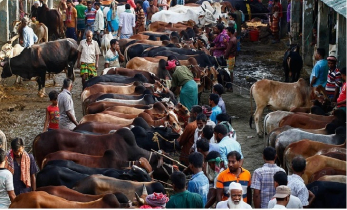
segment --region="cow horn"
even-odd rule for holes
[[[144,199],[140,197],[137,193],[138,192],[135,192],[135,196],[137,201],[140,206],[144,204],[145,203]]]
[[[216,8],[213,13],[214,16],[216,12]]]
[[[151,176],[152,176],[154,172],[153,170],[152,172],[148,173],[150,177]]]
[[[145,185],[143,183],[143,188],[142,195],[148,195],[148,193]]]
[[[204,12],[206,12],[206,11],[203,7],[202,5],[201,7]]]

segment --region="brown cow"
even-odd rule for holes
[[[307,184],[309,183],[309,178],[315,173],[325,168],[330,167],[336,170],[344,171],[344,174],[346,174],[346,161],[338,160],[333,158],[320,155],[315,155],[306,159],[306,168],[304,173],[302,176],[303,179],[306,185]]]
[[[134,34],[136,35],[132,35],[130,38],[130,39],[141,40],[146,40],[150,37],[148,35],[140,34]]]
[[[286,149],[283,156],[283,160],[284,164],[283,168],[288,171],[288,174],[292,174],[291,163],[293,158],[300,155],[306,158],[310,157],[316,154],[322,150],[325,150],[333,148],[344,148],[346,147],[346,143],[339,145],[327,144],[319,142],[308,140],[300,140],[302,141],[295,142],[290,144]]]
[[[331,122],[331,120],[327,121],[319,120],[315,120],[307,116],[295,114],[293,114],[283,117],[283,118],[279,123],[279,127],[281,127],[287,125],[288,125],[294,128],[313,129],[318,129],[325,128],[326,125]]]
[[[261,120],[262,114],[265,107],[268,107],[273,110],[281,110],[288,111],[293,108],[298,107],[307,106],[311,106],[312,102],[311,101],[322,95],[326,98],[325,89],[321,86],[312,88],[307,85],[304,79],[300,78],[297,82],[293,83],[285,83],[264,79],[255,83],[251,87],[250,91],[251,107],[251,113],[252,111],[252,95],[256,105],[256,110],[254,114],[254,119],[258,136],[262,136],[263,134],[262,130],[259,123]],[[250,128],[252,124],[252,115],[250,121]]]
[[[158,119],[163,117],[168,114],[166,108],[163,103],[159,102],[155,102],[157,103],[154,103],[152,108],[148,109],[140,109],[132,107],[124,106],[116,106],[105,109],[105,111],[113,111],[122,113],[127,114],[134,114],[138,115],[143,112],[145,112],[149,114],[153,119]],[[180,109],[183,109],[183,107],[180,107]],[[189,114],[189,111],[188,112]]]
[[[82,123],[75,127],[74,131],[86,131],[94,133],[104,134],[108,134],[113,130],[118,130],[124,127],[125,126],[110,124],[112,123],[94,122],[88,122],[86,123]]]
[[[311,183],[318,180],[322,177],[328,175],[346,175],[346,171],[341,170],[337,170],[333,168],[329,167],[325,168],[316,172],[312,175],[310,176],[312,177],[309,177],[308,183]]]
[[[94,114],[99,113],[110,107],[119,106],[125,106],[132,107],[140,109],[148,109],[152,107],[152,105],[132,105],[121,103],[113,102],[103,101],[99,101],[91,104],[86,108],[86,114]]]
[[[38,192],[33,191],[33,192],[24,193],[17,196],[11,204],[9,208],[119,208],[120,204],[114,194],[109,194],[105,195],[101,198],[93,201],[87,202],[83,202],[69,201],[63,198],[49,194],[43,191],[36,191]]]
[[[101,114],[106,114],[114,116],[121,118],[128,119],[133,119],[137,117],[139,115],[135,114],[126,114],[118,112],[112,111],[108,111],[106,110],[100,113]]]
[[[166,78],[161,78],[157,77],[151,73],[143,70],[131,69],[123,68],[119,67],[121,68],[107,68],[103,70],[102,74],[113,74],[111,75],[118,74],[124,76],[132,77],[139,73],[143,75],[147,78],[149,83],[155,83],[155,80],[164,79]]]
[[[324,181],[337,182],[346,184],[346,175],[326,175],[324,176],[319,178],[318,181]]]

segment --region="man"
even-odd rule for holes
[[[72,6],[72,0],[67,0],[66,18],[65,24],[66,30],[66,36],[67,38],[71,38],[77,41],[77,13],[76,9]]]
[[[105,59],[105,63],[104,67],[106,68],[113,67],[120,67],[120,62],[124,62],[124,55],[121,53],[118,40],[116,39],[112,39],[110,42],[110,49],[106,52]]]
[[[229,27],[227,28],[228,32],[228,36],[230,37],[229,42],[225,51],[224,57],[227,61],[227,66],[230,73],[231,82],[233,83],[233,72],[235,65],[235,59],[237,51],[237,39],[234,34],[235,33],[235,29],[231,27]],[[230,91],[232,92],[233,91],[232,86],[231,86],[229,90]]]
[[[202,169],[203,168],[204,158],[202,154],[197,152],[195,152],[189,155],[189,164],[188,166],[193,173],[193,175],[188,183],[188,191],[194,193],[198,193],[202,198],[204,207],[207,201],[207,197],[209,190],[209,182]]]
[[[329,70],[328,74],[327,83],[325,88],[327,96],[331,101],[332,102],[336,102],[339,95],[340,89],[342,86],[342,81],[341,74],[339,70],[336,66],[337,61],[336,57],[332,56],[330,56],[327,58]]]
[[[253,174],[251,188],[253,188],[254,189],[253,194],[253,203],[255,208],[267,208],[269,202],[275,193],[274,182],[273,177],[276,172],[281,171],[285,172],[283,168],[278,167],[275,163],[276,157],[277,159],[276,150],[272,147],[266,147],[263,151],[263,158],[265,163],[262,167],[255,170]]]
[[[274,40],[273,39],[272,44],[277,43],[280,41],[279,36],[279,31],[280,21],[282,17],[282,6],[279,2],[279,0],[274,0],[273,8],[272,9],[272,14],[273,12],[271,19],[272,17],[271,25],[271,29],[273,34]]]
[[[224,88],[221,84],[217,84],[213,86],[213,93],[218,94],[219,98],[218,105],[221,109],[222,111],[222,113],[226,113],[226,108],[223,98],[222,100],[222,95],[224,92]]]
[[[228,164],[228,160],[227,156],[230,152],[235,151],[237,151],[241,156],[240,164],[242,167],[243,163],[243,156],[241,151],[241,147],[239,143],[236,140],[229,137],[228,134],[227,128],[223,125],[221,124],[219,124],[215,126],[214,131],[214,136],[217,142],[219,147],[219,151],[224,162],[224,166]]]
[[[93,7],[92,9],[92,5],[91,1],[88,1],[87,4],[87,9],[85,11],[85,24],[86,26],[85,30],[87,31],[91,31],[93,35],[94,31],[94,25],[96,13],[96,11]],[[83,39],[85,39],[86,35],[86,33],[85,32]]]
[[[191,109],[191,107],[198,104],[198,88],[197,84],[194,80],[194,77],[192,72],[185,66],[181,66],[179,61],[178,60],[175,55],[169,55],[168,58],[165,69],[169,71],[172,77],[171,86],[171,87],[170,91],[175,92],[176,88],[181,87],[182,87],[180,91],[180,103],[187,107],[187,109]]]
[[[30,18],[36,18],[37,20],[37,15],[38,7],[40,6],[40,2],[39,1],[35,1],[31,8]]]
[[[58,104],[60,117],[59,118],[59,129],[62,129],[73,130],[78,124],[76,120],[74,108],[74,104],[72,98],[71,92],[72,88],[72,80],[68,79],[64,79],[63,84],[63,90],[58,96]]]
[[[286,186],[288,182],[287,179],[287,175],[286,173],[282,171],[279,171],[274,174],[274,187],[276,188],[281,185]],[[291,195],[290,195],[288,204],[284,207],[288,208],[297,209],[302,209],[303,207],[303,206],[299,198],[295,196]],[[274,197],[269,201],[268,206],[269,209],[274,208],[275,204],[276,206],[277,201],[275,197]]]
[[[224,171],[224,164],[218,151],[210,151],[212,152],[208,152],[207,156],[205,158],[206,163],[207,163],[204,169],[206,175],[209,180],[210,183],[209,188],[208,200],[205,206],[205,208],[209,208],[213,206],[216,201],[216,188],[217,178],[219,174],[223,171]]]
[[[36,43],[38,39],[36,35],[33,31],[33,29],[28,26],[29,20],[27,17],[24,17],[22,20],[23,28],[22,32],[23,40],[23,47],[25,48],[29,48],[34,44]]]
[[[101,3],[97,2],[95,4],[95,8],[97,11],[95,18],[94,27],[94,33],[96,34],[96,38],[99,45],[100,47],[101,45],[101,37],[103,33],[105,25],[104,24],[104,18],[102,10],[100,9]]]
[[[212,108],[212,112],[210,116],[210,120],[214,122],[216,125],[217,123],[216,116],[222,113],[222,111],[220,107],[218,106],[219,100],[219,96],[216,94],[212,93],[211,95],[210,93],[209,100],[209,104]]]
[[[145,31],[145,14],[143,9],[142,8],[142,1],[138,0],[136,4],[136,34],[140,32],[141,32]]]
[[[147,16],[146,23],[146,27],[148,27],[148,26],[151,22],[152,15],[156,13],[157,12],[159,12],[159,10],[157,6],[155,6],[153,0],[149,0],[149,7],[147,9]]]
[[[172,186],[175,193],[175,194],[171,196],[169,201],[166,205],[166,208],[204,208],[202,198],[199,194],[195,193],[192,193],[187,190],[186,189],[186,177],[184,173],[180,172],[173,172],[171,176]]]
[[[284,185],[280,186],[279,185],[276,189],[276,194],[273,196],[276,198],[277,202],[273,209],[286,209],[286,207],[284,207],[288,204],[290,197],[290,188]]]
[[[184,131],[180,137],[178,139],[179,144],[181,148],[181,154],[179,160],[183,163],[187,165],[188,165],[188,157],[190,149],[192,146],[194,142],[194,134],[197,127],[197,125],[196,118],[198,114],[202,113],[202,109],[200,106],[196,105],[197,106],[193,106],[190,111],[190,117],[192,121],[185,127]]]
[[[228,199],[227,200],[218,202],[216,208],[229,209],[252,209],[252,207],[241,199],[243,194],[243,188],[240,183],[232,182],[231,182],[228,188],[228,191],[230,195]]]
[[[207,120],[207,118],[205,114],[202,113],[198,115],[196,119],[197,125],[197,127],[194,134],[194,144],[192,145],[191,152],[197,152],[196,142],[201,138],[202,132],[204,127],[205,127]]]
[[[340,71],[343,82],[343,85],[339,96],[337,100],[337,104],[336,105],[338,109],[341,109],[345,111],[346,114],[346,69],[345,67],[340,70]]]
[[[219,23],[215,28],[214,26],[214,34],[218,34],[216,38],[215,38],[213,42],[215,46],[210,49],[213,54],[213,56],[220,57],[220,56],[224,56],[226,48],[227,48],[227,44],[229,41],[229,37],[224,29],[224,25]]]
[[[327,82],[327,78],[329,69],[327,61],[325,58],[325,49],[323,48],[317,48],[317,49],[314,56],[317,61],[313,69],[312,70],[310,77],[310,86],[312,87],[316,87],[319,85],[325,86]]]
[[[88,30],[86,33],[86,39],[81,41],[79,45],[78,50],[77,68],[80,68],[80,74],[82,78],[82,84],[83,84],[89,79],[93,77],[97,76],[97,72],[99,59],[100,51],[98,43],[96,41],[92,40],[93,32]]]
[[[217,189],[216,194],[216,198],[217,202],[227,200],[230,195],[228,192],[227,188],[231,182],[237,182],[241,184],[243,189],[243,192],[242,197],[244,202],[250,204],[251,206],[252,200],[252,192],[250,187],[251,183],[251,175],[249,171],[241,167],[242,165],[241,159],[241,155],[238,151],[233,151],[227,154],[228,168],[219,174],[217,178],[217,182],[216,185]]]
[[[197,152],[201,153],[204,157],[205,159],[209,153],[209,143],[207,139],[206,138],[202,138],[200,139],[196,142]]]
[[[8,170],[5,168],[6,160],[6,152],[2,149],[0,147],[0,169],[1,167],[0,174],[0,178],[1,182],[0,191],[2,192],[0,196],[0,201],[1,199],[0,206],[2,208],[8,208],[15,198],[16,196],[14,190],[13,178],[13,174]]]
[[[131,14],[130,5],[131,4],[126,4],[125,7],[125,11],[120,14],[119,17],[119,22],[118,37],[120,37],[120,39],[129,39],[135,32],[135,16],[132,12]]]
[[[84,34],[85,26],[86,28],[85,19],[86,16],[85,11],[87,8],[86,6],[82,4],[83,0],[78,0],[79,4],[75,6],[75,8],[77,12],[77,37],[79,41],[82,40]]]
[[[303,179],[300,177],[304,174],[306,166],[306,160],[301,156],[297,156],[293,158],[292,163],[293,174],[288,176],[288,186],[291,190],[291,194],[299,198],[303,206],[309,206],[312,202],[314,198],[314,194],[307,189]]]
[[[146,0],[144,0],[142,6],[143,9],[145,13],[146,19],[147,17],[147,9],[149,6],[149,2]]]

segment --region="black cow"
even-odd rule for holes
[[[78,46],[76,41],[72,39],[63,39],[59,40],[53,41],[32,46],[31,48],[27,48],[22,51],[20,55],[12,58],[6,58],[4,62],[1,63],[1,67],[4,67],[1,75],[2,78],[6,78],[12,76],[12,74],[18,75],[24,78],[29,79],[37,76],[40,78],[37,80],[39,88],[39,92],[44,93],[45,81],[46,72],[55,73],[59,73],[66,68],[68,69],[68,77],[74,80],[73,67],[77,59],[78,54],[77,50]]]
[[[333,182],[321,181],[316,181],[311,183],[306,186],[308,190],[310,190],[315,196],[315,198],[312,203],[310,207],[311,208],[331,208],[335,209],[338,208],[342,208],[346,209],[346,184],[344,183]]]
[[[303,60],[299,53],[299,45],[293,45],[285,52],[283,60],[283,65],[285,76],[285,82],[289,82],[289,76],[290,78],[291,76],[291,80],[290,82],[297,82],[300,77],[300,73],[303,66]]]
[[[140,57],[143,52],[148,48],[150,48],[154,47],[153,45],[145,44],[141,43],[135,44],[131,46],[129,46],[130,44],[128,43],[127,45],[130,47],[126,47],[124,53],[125,58],[128,62],[131,58],[138,57]]]
[[[181,55],[198,55],[205,54],[205,52],[200,50],[193,51],[193,50],[181,48],[168,47],[164,47],[160,46],[160,47],[153,48],[149,50],[145,51],[147,52],[142,53],[141,57],[154,57],[160,54],[157,53],[161,51],[168,50],[174,52]]]
[[[172,152],[180,149],[178,142],[174,139],[177,139],[180,135],[172,131],[171,128],[163,127],[155,127],[150,129],[146,129],[140,126],[135,126],[135,127],[131,129],[135,137],[137,145],[142,148],[147,150],[150,151],[153,149],[157,151],[162,150],[166,152]]]
[[[143,169],[142,169],[134,165],[130,170],[106,169],[96,168],[91,168],[77,164],[72,161],[64,160],[53,160],[48,162],[46,166],[37,174],[37,187],[52,186],[58,186],[63,185],[69,188],[71,188],[79,181],[91,175],[96,174],[101,174],[105,176],[116,178],[124,180],[145,181],[150,181],[151,179],[147,172]]]
[[[55,40],[59,38],[64,37],[64,27],[62,18],[60,14],[57,9],[49,9],[47,5],[42,1],[42,6],[37,8],[37,20],[41,23],[45,24],[47,26],[48,30],[48,34],[50,38],[50,40]]]
[[[147,79],[144,75],[140,74],[135,74],[135,76],[134,77],[130,77],[119,75],[111,75],[105,74],[107,75],[103,75],[95,77],[94,77],[84,83],[83,88],[84,89],[98,83],[103,82],[109,82],[120,83],[124,83],[126,84],[138,81],[146,83],[149,81]]]

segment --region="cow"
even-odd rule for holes
[[[344,143],[346,138],[346,128],[340,127],[336,130],[336,134],[330,135],[313,134],[294,128],[287,130],[283,132],[277,136],[277,140],[275,146],[278,158],[280,162],[281,166],[283,166],[284,165],[283,160],[284,151],[289,144],[295,142],[297,142],[303,139],[307,139],[327,144],[331,144],[338,145]]]
[[[297,83],[285,83],[264,79],[253,84],[250,89],[251,112],[252,114],[252,95],[256,105],[256,110],[254,114],[250,118],[250,127],[252,127],[252,120],[254,115],[254,119],[258,136],[262,137],[263,133],[260,128],[260,122],[263,111],[266,106],[273,110],[279,110],[288,111],[291,109],[296,107],[309,106],[311,105],[311,100],[313,100],[318,96],[323,95],[326,99],[325,89],[321,86],[312,88],[307,85],[304,79],[300,78]]]
[[[110,42],[113,38],[113,37],[112,33],[108,32],[110,33],[105,34],[102,36],[100,49],[103,56],[104,58],[105,56],[107,51],[111,48],[110,43]]]
[[[146,77],[148,81],[148,83],[152,83],[151,84],[155,83],[155,80],[164,79],[166,78],[162,78],[158,77],[154,74],[146,71],[134,69],[120,68],[114,68],[110,67],[112,68],[107,68],[103,70],[102,74],[109,74],[114,75],[112,74],[117,74],[130,77],[136,75],[134,74],[139,73]]]
[[[102,156],[106,150],[115,150],[118,156],[117,157],[125,161],[135,161],[142,157],[146,158],[154,169],[161,166],[160,160],[163,160],[160,156],[147,151],[137,146],[133,133],[128,128],[123,128],[112,134],[103,135],[99,136],[82,134],[64,130],[54,130],[39,134],[34,140],[33,145],[33,153],[38,166],[42,166],[42,162],[45,156],[53,152],[61,150],[71,151],[91,155]],[[70,140],[74,138],[74,142]]]
[[[165,190],[161,183],[157,182],[136,182],[125,180],[120,180],[115,178],[107,177],[100,175],[92,175],[82,180],[78,183],[76,185],[73,189],[81,193],[95,195],[104,194],[108,193],[121,192],[129,198],[133,198],[135,196],[135,192],[140,195],[145,187],[148,193],[148,194],[157,193],[161,193],[165,194]]]
[[[270,134],[274,129],[279,127],[279,123],[282,119],[284,117],[293,114],[292,112],[284,111],[275,111],[267,114],[264,118],[264,127],[263,125],[264,131],[264,137],[266,134]]]
[[[304,174],[302,176],[303,181],[304,179],[305,184],[309,184],[309,178],[316,172],[320,170],[325,168],[330,167],[334,169],[344,171],[344,174],[346,174],[346,161],[344,161],[333,158],[320,155],[316,155],[306,158],[306,166]]]
[[[122,103],[110,102],[95,102],[91,104],[86,108],[86,114],[94,114],[99,113],[110,107],[119,106],[125,106],[132,107],[140,109],[149,109],[153,107],[153,105],[131,105]]]
[[[64,26],[63,21],[59,12],[57,9],[48,9],[47,5],[43,3],[42,7],[38,7],[37,14],[37,20],[41,23],[45,24],[47,26],[48,30],[48,36],[51,40],[55,40],[64,36],[65,31],[64,30]]]
[[[319,181],[316,181],[307,185],[306,184],[307,189],[311,191],[315,196],[315,198],[312,203],[311,202],[310,208],[326,208],[324,209],[333,208],[346,208],[346,184],[342,183],[334,182]]]
[[[93,195],[83,194],[71,189],[66,187],[67,186],[48,186],[44,187],[41,187],[36,189],[36,191],[43,191],[49,194],[63,198],[69,201],[88,202],[92,201],[97,200],[103,197],[105,195]],[[121,208],[125,208],[129,207],[130,200],[122,193],[116,192],[118,193],[114,193],[118,200]]]
[[[116,106],[107,108],[105,111],[115,111],[126,114],[134,114],[138,115],[143,112],[150,114],[153,119],[156,119],[164,117],[168,112],[166,109],[166,108],[163,103],[159,102],[155,102],[153,105],[153,107],[149,109],[140,109],[131,107],[123,106]],[[178,112],[177,110],[176,112]],[[189,114],[189,111],[188,112]]]
[[[35,42],[36,44],[46,42],[48,42],[48,29],[45,24],[41,23],[36,23],[30,22],[29,21],[28,26],[33,29],[33,31],[37,37],[37,41]],[[13,30],[12,33],[16,35],[19,34],[20,34],[21,39],[23,39],[22,31],[21,30],[23,29],[22,22],[20,21],[16,21],[14,24]]]
[[[291,45],[287,50],[284,55],[283,60],[283,65],[285,76],[285,82],[289,82],[289,76],[290,78],[291,76],[291,80],[290,82],[297,82],[300,77],[300,73],[303,66],[303,60],[299,53],[300,47],[297,43],[296,45]]]
[[[17,196],[8,208],[119,208],[120,204],[117,199],[117,197],[113,194],[107,194],[100,198],[96,200],[88,202],[83,202],[69,201],[63,198],[49,194],[43,191],[34,191],[32,192],[24,193]]]
[[[154,104],[155,102],[154,96],[151,94],[144,94],[142,98],[138,99],[130,100],[125,99],[109,98],[105,98],[97,101],[104,102],[109,102],[122,103],[132,105],[145,105]]]
[[[103,75],[94,77],[87,81],[85,83],[83,86],[83,90],[88,87],[90,87],[98,83],[103,82],[108,82],[123,83],[127,84],[132,83],[137,81],[147,83],[148,81],[146,77],[141,74],[136,74],[132,77],[130,77],[119,75]]]
[[[106,176],[120,179],[125,180],[131,180],[143,182],[146,181],[151,181],[151,178],[145,170],[133,165],[130,170],[124,170],[109,168],[91,168],[77,164],[72,161],[66,160],[52,160],[46,164],[44,168],[37,174],[37,187],[50,186],[59,186],[63,185],[71,189],[77,182],[86,177],[93,174],[100,174]]]
[[[309,177],[308,183],[311,183],[318,180],[322,177],[328,175],[335,176],[344,175],[344,176],[346,175],[346,171],[342,170],[339,170],[331,167],[327,167],[322,169],[314,173]]]
[[[6,58],[3,63],[1,61],[1,66],[3,69],[1,76],[2,78],[6,78],[12,76],[12,74],[18,75],[24,78],[30,79],[32,77],[38,76],[39,95],[42,97],[44,95],[45,81],[46,72],[59,73],[67,67],[68,69],[68,77],[74,80],[74,76],[73,67],[77,59],[78,54],[77,50],[78,46],[76,41],[72,39],[62,39],[60,40],[44,43],[37,45],[33,45],[31,48],[27,48],[22,51],[20,55],[12,58]]]
[[[317,180],[320,181],[335,182],[342,183],[346,184],[346,175],[325,175],[321,177]]]

